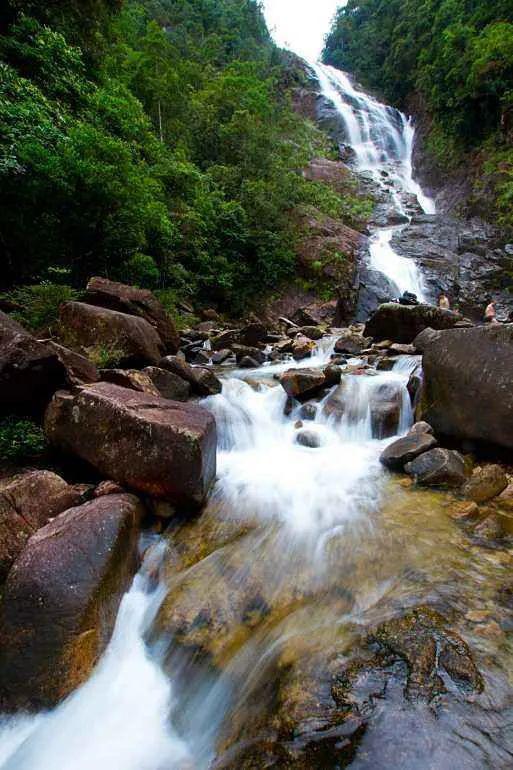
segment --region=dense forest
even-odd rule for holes
[[[339,9],[325,45],[324,60],[337,67],[352,71],[365,86],[376,89],[389,101],[404,107],[413,95],[420,96],[433,120],[429,147],[445,168],[456,165],[471,152],[479,152],[483,171],[492,180],[500,221],[512,226],[513,180],[513,3],[509,0],[424,0],[349,0],[346,6]]]
[[[70,0],[64,3],[13,2],[2,10],[0,48],[0,245],[2,260],[1,289],[19,304],[35,306],[34,316],[23,321],[40,328],[59,299],[69,297],[92,273],[165,291],[168,305],[189,298],[202,302],[216,302],[229,312],[240,312],[250,296],[279,286],[294,270],[293,207],[308,203],[335,214],[344,202],[325,186],[306,182],[299,171],[310,158],[326,150],[325,140],[317,129],[292,111],[284,83],[286,77],[280,51],[272,44],[259,4],[253,0]]]

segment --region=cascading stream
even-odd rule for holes
[[[346,74],[332,67],[313,62],[312,67],[319,81],[323,95],[333,104],[345,127],[348,145],[354,153],[354,167],[357,173],[370,177],[376,188],[384,194],[397,214],[406,223],[395,226],[374,228],[370,238],[369,255],[370,267],[384,274],[396,288],[398,296],[407,291],[414,293],[422,302],[428,299],[419,268],[413,260],[401,256],[395,252],[391,244],[394,234],[401,231],[411,219],[408,208],[409,200],[413,197],[425,214],[435,215],[435,202],[425,194],[413,176],[412,158],[414,138],[414,128],[411,121],[398,110],[380,103],[371,96],[357,89]]]

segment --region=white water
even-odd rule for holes
[[[408,198],[414,197],[425,214],[435,214],[435,202],[425,194],[413,176],[412,158],[414,138],[414,128],[411,121],[399,111],[381,103],[369,95],[357,89],[346,74],[330,66],[314,63],[312,67],[317,75],[323,95],[332,102],[343,121],[347,136],[347,143],[354,152],[354,165],[357,172],[371,177],[376,186],[390,198],[391,208],[408,222]],[[382,273],[396,286],[398,296],[405,291],[414,292],[422,302],[428,299],[420,271],[415,262],[396,253],[391,244],[393,235],[407,225],[395,227],[376,228],[370,239],[370,266]]]

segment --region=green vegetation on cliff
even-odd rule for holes
[[[271,41],[258,3],[251,0],[94,0],[44,4],[12,0],[0,14],[3,35],[0,41],[0,251],[3,262],[1,288],[50,281],[80,287],[92,273],[167,291],[173,296],[222,303],[227,310],[239,311],[250,296],[278,286],[294,269],[292,209],[313,202],[323,210],[351,211],[352,207],[322,185],[306,182],[299,171],[311,157],[327,151],[322,134],[290,109],[280,54]]]
[[[429,147],[444,164],[456,164],[469,153],[483,148],[487,162],[484,169],[494,190],[498,209],[504,223],[513,224],[513,151],[511,147],[513,132],[513,5],[510,0],[429,0],[425,3],[414,0],[351,0],[339,10],[325,44],[324,59],[335,66],[352,71],[365,86],[380,90],[389,101],[403,107],[412,96],[418,93],[434,121]]]

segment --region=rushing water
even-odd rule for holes
[[[289,361],[225,374],[222,393],[203,402],[216,416],[219,437],[218,478],[205,511],[197,520],[173,525],[166,536],[148,548],[142,568],[122,601],[111,643],[89,680],[51,713],[10,717],[0,722],[0,769],[5,770],[193,770],[268,766],[264,754],[259,765],[241,765],[238,757],[261,732],[269,743],[276,730],[288,734],[287,751],[299,749],[303,737],[323,728],[332,665],[362,652],[367,631],[405,608],[434,603],[450,615],[475,652],[485,680],[484,694],[465,699],[451,690],[438,708],[406,702],[391,680],[383,694],[369,694],[375,711],[355,756],[296,765],[321,770],[393,770],[500,770],[513,767],[513,663],[507,631],[513,629],[513,612],[496,599],[513,568],[512,549],[486,549],[471,541],[446,514],[454,499],[446,493],[407,489],[380,467],[379,455],[389,439],[378,438],[381,409],[397,410],[396,433],[405,433],[413,420],[406,382],[418,359],[404,356],[392,371],[344,376],[341,384],[316,401],[307,418],[299,405],[286,414],[286,394],[274,378],[289,367],[323,367],[331,358],[333,338],[321,339],[312,358],[299,363]],[[413,126],[403,115],[357,90],[342,72],[315,65],[323,90],[343,117],[357,170],[387,190],[396,212],[408,217],[408,196],[414,196],[426,213],[435,210],[412,177]],[[377,227],[371,236],[370,263],[394,282],[399,293],[408,289],[423,297],[422,279],[414,262],[397,256],[390,245],[395,228]],[[306,431],[314,448],[297,443]],[[344,738],[335,745],[335,755],[344,749]]]
[[[385,195],[393,210],[406,221],[404,225],[376,228],[370,237],[370,267],[384,274],[396,287],[398,296],[405,291],[414,292],[422,301],[427,298],[421,274],[415,262],[396,253],[391,244],[393,235],[407,225],[410,219],[408,202],[413,196],[425,214],[435,214],[435,202],[425,194],[413,175],[412,158],[414,138],[414,128],[411,121],[398,110],[381,103],[368,94],[357,89],[346,74],[330,66],[315,63],[311,65],[319,81],[323,95],[332,102],[343,122],[347,137],[347,143],[354,153],[354,165],[357,172],[370,177],[378,191]]]

